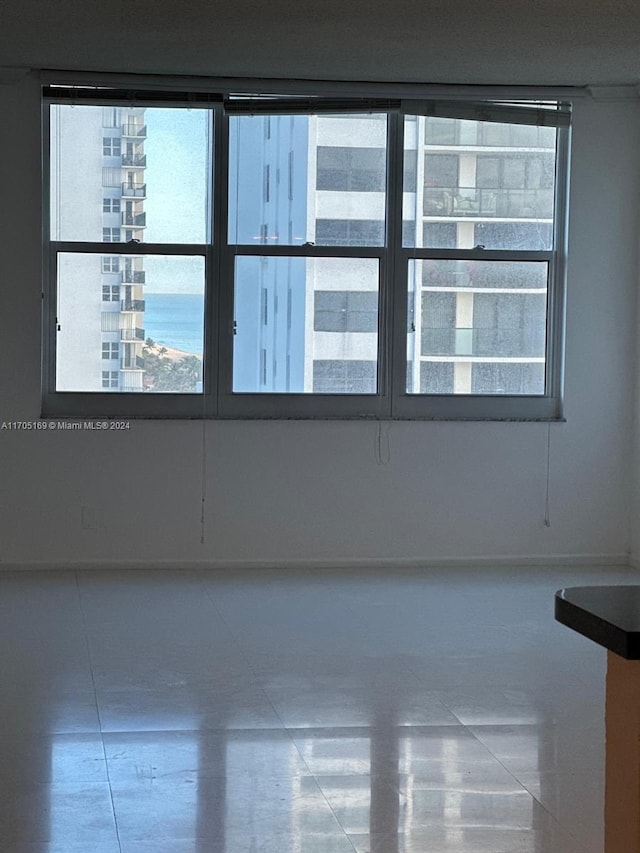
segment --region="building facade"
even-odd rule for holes
[[[55,105],[51,109],[51,234],[54,239],[110,243],[143,241],[146,224],[145,143],[147,133],[144,108],[96,107],[71,107]],[[62,391],[122,391],[141,392],[145,390],[144,347],[145,275],[143,258],[109,254],[105,245],[105,255],[60,254],[58,269],[58,293],[56,387]]]

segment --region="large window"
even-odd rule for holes
[[[49,162],[46,230],[50,236],[46,284],[43,412],[47,415],[173,417],[244,417],[557,418],[561,416],[563,262],[569,109],[556,102],[516,103],[371,100],[200,93],[126,91],[53,86],[46,89]]]

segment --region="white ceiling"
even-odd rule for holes
[[[0,65],[9,66],[204,75],[495,84],[610,85],[640,82],[640,0],[442,0],[189,0],[0,0]]]

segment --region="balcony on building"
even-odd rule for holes
[[[144,284],[146,277],[145,271],[128,268],[125,268],[122,272],[122,282],[126,284]]]
[[[145,362],[142,356],[131,354],[127,354],[121,359],[120,366],[120,370],[144,370],[145,366]]]
[[[428,358],[454,358],[460,356],[490,361],[520,363],[526,362],[534,363],[543,361],[545,356],[545,327],[542,317],[529,316],[517,328],[476,328],[447,326],[443,327],[423,327],[421,333],[420,356]]]
[[[481,217],[552,219],[554,202],[552,189],[495,189],[452,187],[424,187],[424,215],[429,216]]]
[[[133,167],[146,168],[146,155],[142,154],[122,154],[122,165],[128,167]]]
[[[128,227],[123,229],[124,231],[123,242],[129,242],[133,241],[138,243],[142,243],[144,239],[144,230]]]
[[[147,137],[147,126],[143,124],[135,122],[125,122],[122,126],[122,136],[125,137],[143,139]]]
[[[122,225],[130,227],[142,228],[146,227],[146,213],[136,213],[122,212]]]
[[[139,299],[125,299],[121,301],[121,306],[120,308],[121,312],[145,312],[145,300]]]
[[[138,327],[134,328],[129,328],[121,329],[120,332],[121,341],[135,343],[144,343],[145,337],[145,329]]]
[[[142,199],[146,198],[146,183],[131,185],[127,183],[122,183],[121,194],[123,199]]]
[[[141,392],[145,391],[144,382],[145,373],[142,371],[125,371],[121,373],[120,380],[120,390],[127,392]]]

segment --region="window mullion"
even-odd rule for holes
[[[208,248],[207,244],[168,243],[96,242],[71,241],[51,241],[52,250],[57,253],[72,253],[133,256],[142,255],[181,256],[204,256]]]
[[[556,163],[554,213],[554,242],[555,250],[549,266],[547,315],[547,362],[549,366],[545,386],[546,396],[562,400],[564,366],[564,341],[566,298],[566,290],[564,280],[566,268],[568,225],[568,204],[570,153],[570,127],[559,129],[556,142]]]
[[[232,390],[233,364],[234,306],[234,249],[229,243],[229,181],[230,131],[229,115],[223,110],[218,112],[219,120],[219,129],[215,139],[217,144],[215,173],[217,181],[216,206],[214,224],[214,245],[216,256],[216,294],[217,317],[214,326],[216,333],[215,349],[217,394],[216,407],[218,415],[223,417],[227,414],[225,404]]]
[[[41,328],[42,338],[41,363],[41,405],[44,410],[46,400],[55,392],[56,351],[56,336],[55,332],[57,293],[57,253],[51,242],[51,184],[50,180],[51,164],[51,142],[50,111],[49,104],[45,101],[42,108],[43,146],[43,165],[44,169],[42,194],[43,218],[43,276]]]
[[[408,250],[403,250],[407,256],[415,259],[436,260],[486,261],[497,260],[522,261],[551,261],[554,256],[554,252],[546,250],[527,250],[493,249],[478,250],[474,249],[444,249],[422,248],[412,248]]]
[[[381,355],[381,362],[385,380],[382,390],[388,400],[388,416],[394,415],[396,398],[405,384],[406,366],[406,332],[407,298],[405,279],[406,261],[402,250],[403,232],[404,120],[400,112],[396,111],[389,114],[387,205],[387,232],[388,252],[382,280],[382,285],[384,296],[382,313],[384,326],[381,332],[381,346],[385,347]]]
[[[221,315],[222,305],[221,292],[224,282],[222,275],[221,258],[226,239],[226,159],[223,141],[225,132],[225,117],[221,107],[214,107],[212,111],[212,123],[209,155],[211,164],[210,171],[210,191],[211,195],[210,216],[208,232],[209,244],[206,254],[205,338],[203,360],[205,383],[205,391],[208,396],[207,414],[212,417],[218,415],[220,379],[220,344],[223,322]]]
[[[385,248],[381,246],[335,245],[308,246],[303,245],[269,244],[260,243],[256,245],[238,244],[229,244],[228,249],[235,256],[255,256],[319,258],[328,257],[361,258],[377,258],[382,259],[385,254]]]
[[[55,392],[57,345],[56,335],[57,323],[58,280],[57,261],[57,253],[54,248],[50,246],[50,251],[44,254],[44,274],[49,285],[43,293],[42,334],[42,400],[44,409],[44,401]]]

